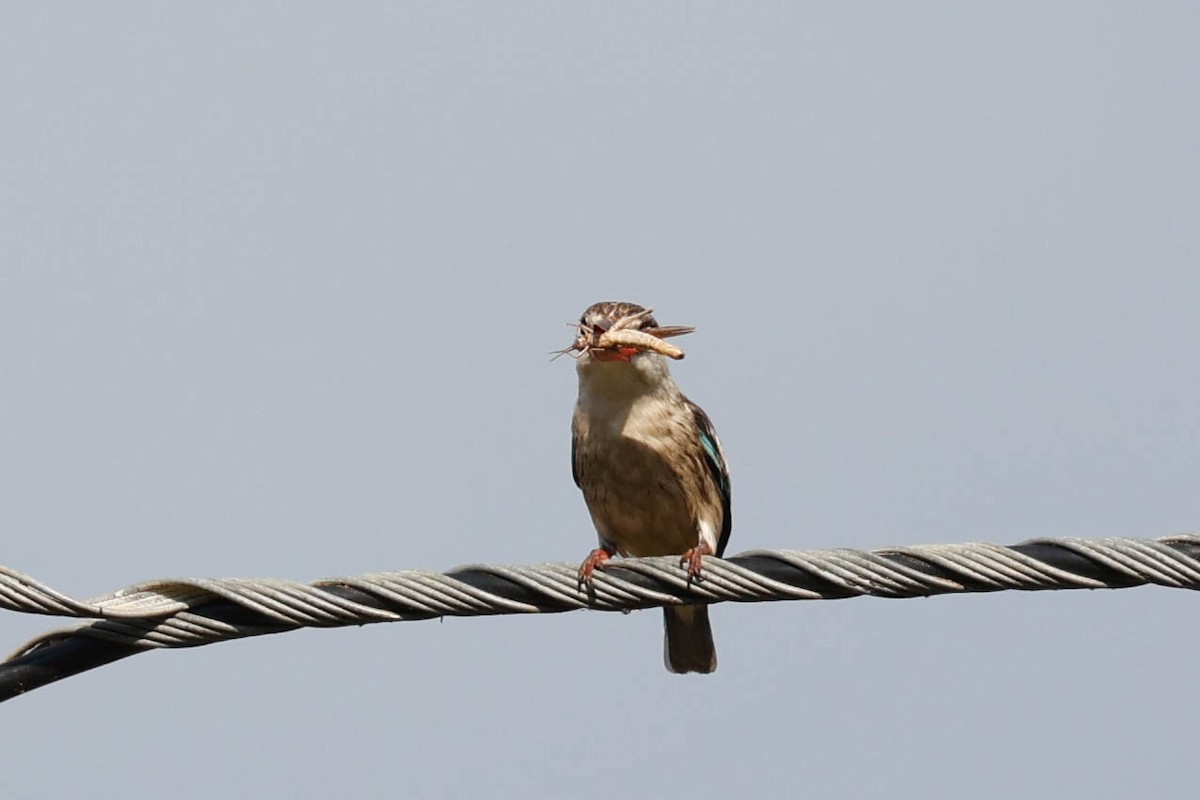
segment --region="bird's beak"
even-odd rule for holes
[[[590,339],[583,348],[591,359],[600,362],[623,362],[628,363],[638,351],[630,348],[623,348],[616,350],[599,348],[601,337],[612,328],[613,323],[609,321],[598,321],[590,330]]]
[[[624,347],[617,350],[599,349],[591,349],[589,352],[590,357],[597,361],[604,362],[623,362],[627,363],[631,361],[633,357],[641,351],[635,348],[628,348]]]

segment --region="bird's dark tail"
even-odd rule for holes
[[[717,668],[717,658],[709,618],[707,605],[664,606],[665,646],[665,660],[667,669],[673,673],[711,673]]]

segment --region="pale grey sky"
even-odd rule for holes
[[[676,380],[712,415],[732,462],[735,523],[729,551],[1110,535],[1154,536],[1200,530],[1200,371],[1200,11],[1191,3],[652,4],[249,4],[213,6],[125,4],[10,7],[0,18],[0,178],[1,562],[81,597],[162,576],[278,576],[304,580],[365,571],[583,559],[595,537],[567,465],[573,365],[547,361],[585,305],[603,298],[653,304],[664,323],[696,325]],[[662,670],[659,612],[456,620],[298,633],[129,659],[5,703],[0,793],[4,798],[207,796],[845,797],[1180,796],[1193,790],[1194,709],[1172,689],[1194,682],[1198,598],[1181,591],[1137,590],[714,607],[720,671],[681,679]],[[58,622],[0,614],[7,650]]]

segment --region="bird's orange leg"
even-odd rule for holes
[[[615,551],[602,547],[592,550],[579,567],[578,573],[578,577],[580,585],[591,584],[593,580],[593,573],[612,557]]]
[[[680,560],[680,564],[687,567],[689,581],[702,579],[701,573],[702,569],[702,557],[705,555],[714,555],[714,550],[707,542],[703,542],[695,547],[691,548],[683,553]]]

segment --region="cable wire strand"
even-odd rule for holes
[[[567,612],[579,609],[625,611],[673,604],[838,599],[860,596],[903,598],[974,592],[1123,588],[1150,584],[1200,590],[1200,535],[1184,534],[1154,539],[1034,539],[1009,547],[983,543],[906,546],[864,551],[843,548],[811,551],[753,550],[725,559],[706,556],[701,580],[689,580],[677,556],[613,560],[596,572],[592,585],[580,586],[576,565],[558,563],[527,566],[468,565],[445,573],[411,570],[326,579],[309,584],[279,579],[172,579],[147,582],[87,600],[75,600],[18,571],[0,565],[0,607],[15,612],[92,620],[76,627],[49,632],[22,646],[0,665],[0,702],[44,685],[147,650],[190,647],[308,627],[334,627],[457,616]]]

